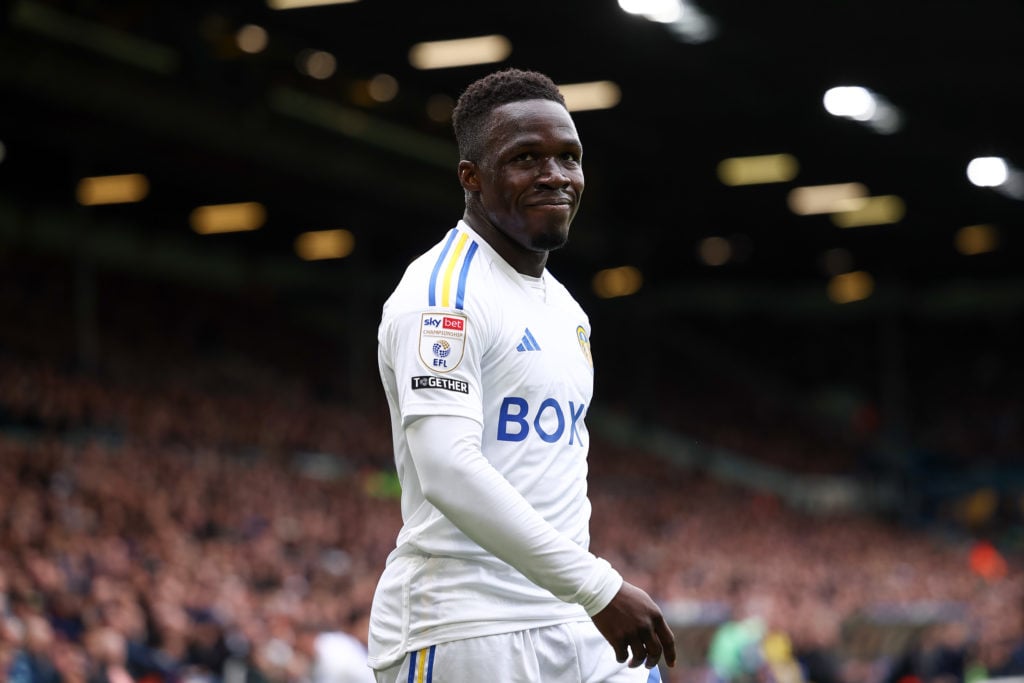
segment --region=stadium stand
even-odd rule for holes
[[[364,640],[368,602],[399,522],[386,416],[378,402],[344,397],[352,386],[335,360],[342,342],[312,327],[270,296],[203,294],[172,284],[105,272],[98,280],[103,303],[94,328],[96,353],[84,364],[74,310],[74,270],[59,262],[32,262],[29,257],[2,271],[0,351],[0,667],[12,681],[307,681],[314,674],[303,633],[341,629]],[[793,509],[779,496],[722,481],[712,471],[678,466],[647,447],[607,439],[595,428],[592,449],[593,547],[663,602],[679,637],[683,662],[666,681],[705,680],[713,641],[730,624],[759,624],[760,668],[775,680],[879,682],[1022,673],[1024,645],[1024,584],[1019,537],[982,538],[967,527],[907,526],[868,512],[819,514]],[[757,459],[759,440],[814,452],[818,438],[792,426],[762,433],[765,422],[723,408],[739,388],[697,380],[662,419],[662,427],[703,429],[702,438]],[[1003,530],[1021,530],[1019,509]]]

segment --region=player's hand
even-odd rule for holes
[[[591,618],[597,628],[613,647],[619,662],[626,662],[630,650],[633,654],[628,666],[635,667],[645,664],[648,669],[654,668],[663,654],[669,667],[676,664],[676,654],[674,637],[657,605],[644,591],[624,581],[622,587],[609,604]]]

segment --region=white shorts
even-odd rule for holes
[[[658,669],[632,668],[616,661],[614,650],[591,622],[575,622],[510,633],[446,642],[408,653],[400,663],[387,669],[375,671],[377,683],[478,683],[482,682],[523,683],[658,683],[662,680]]]

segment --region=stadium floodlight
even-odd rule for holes
[[[657,23],[672,23],[680,19],[683,12],[683,8],[679,0],[618,0],[618,4],[622,10],[628,13],[641,16]]]
[[[831,220],[837,227],[846,228],[883,225],[898,223],[904,217],[906,210],[904,201],[896,195],[882,195],[853,200],[849,205],[849,209],[836,212],[831,215]]]
[[[633,15],[641,16],[647,20],[665,25],[670,32],[683,42],[698,44],[711,40],[717,34],[717,27],[714,21],[690,0],[617,0],[621,10]]]
[[[797,215],[812,215],[834,213],[860,208],[868,196],[868,188],[860,182],[848,182],[813,186],[804,186],[793,188],[787,196],[787,202],[790,209]]]
[[[1009,167],[1005,159],[1001,157],[990,156],[973,158],[968,164],[966,170],[967,176],[971,183],[979,187],[997,187],[1002,185],[1009,179]]]
[[[457,39],[436,41],[426,41],[413,45],[409,52],[409,62],[415,68],[421,70],[439,69],[500,62],[506,59],[512,52],[511,42],[503,35],[493,34],[488,35]]]
[[[194,231],[203,235],[257,230],[266,222],[266,209],[261,203],[251,201],[226,204],[199,206],[190,213],[190,222]]]
[[[275,10],[286,10],[340,4],[344,4],[356,2],[359,0],[267,0],[268,7]]]
[[[295,251],[300,258],[307,261],[345,258],[352,253],[355,245],[354,235],[350,231],[343,229],[331,229],[327,230],[312,231],[301,233],[294,242]]]
[[[717,165],[717,175],[722,183],[729,186],[751,185],[760,184],[788,182],[796,177],[799,171],[799,163],[793,155],[785,153],[726,158]]]
[[[872,92],[861,86],[842,86],[830,88],[824,95],[823,103],[827,111],[834,116],[850,118],[859,121],[869,121],[877,109],[877,101]]]
[[[80,179],[76,187],[76,199],[82,206],[89,206],[132,203],[140,202],[148,195],[150,187],[146,176],[138,173],[87,177]]]
[[[824,93],[823,104],[827,112],[836,117],[845,118],[859,122],[882,134],[889,134],[898,131],[902,124],[902,116],[899,110],[881,95],[861,86],[838,86],[829,89]]]
[[[599,81],[557,85],[565,100],[567,109],[572,112],[579,111],[607,109],[614,107],[621,101],[621,90],[616,83],[606,80]]]
[[[967,177],[975,186],[992,188],[1001,194],[1015,200],[1024,201],[1024,172],[1002,157],[992,156],[988,157],[978,157],[970,161],[967,166]]]

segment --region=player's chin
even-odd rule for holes
[[[569,233],[567,229],[563,232],[548,232],[535,237],[530,246],[536,251],[553,251],[557,249],[561,249],[569,239]]]
[[[537,251],[549,251],[561,248],[568,242],[569,226],[568,222],[546,225],[543,230],[538,231],[534,233],[531,242],[532,248]]]

